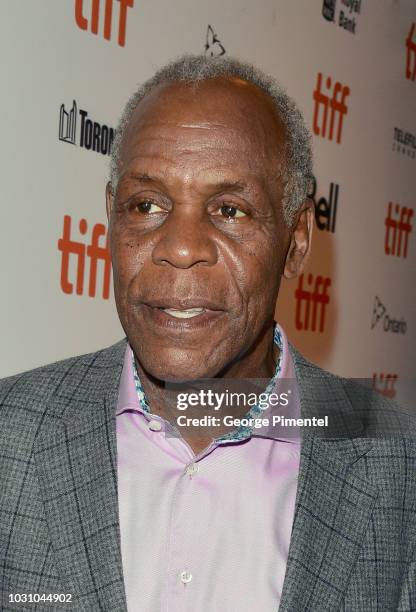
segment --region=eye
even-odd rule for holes
[[[238,207],[226,204],[226,205],[221,206],[220,209],[221,215],[228,219],[232,219],[241,217],[246,216],[246,213],[239,209]]]
[[[139,212],[143,214],[150,214],[163,211],[163,209],[152,201],[150,200],[144,200],[135,204],[135,209]]]

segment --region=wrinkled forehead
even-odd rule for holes
[[[264,163],[270,160],[274,165],[281,157],[285,142],[284,130],[271,99],[267,94],[252,84],[237,78],[222,78],[192,83],[164,83],[156,87],[141,100],[134,112],[125,133],[121,147],[121,161],[131,158],[132,152],[145,142],[150,142],[154,134],[159,139],[165,135],[167,143],[173,139],[180,139],[183,147],[189,141],[187,147],[196,147],[205,140],[213,137],[227,143],[230,149],[236,148],[241,154],[257,158]]]

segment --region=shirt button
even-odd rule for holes
[[[151,431],[160,431],[162,428],[162,423],[159,421],[155,420],[151,420],[150,422],[149,420],[148,426]]]
[[[190,476],[191,477],[199,471],[199,467],[197,463],[191,463],[191,464],[187,466],[185,471],[186,475]]]
[[[182,571],[180,575],[180,578],[183,584],[185,584],[190,583],[192,579],[192,575],[190,572],[186,571]]]

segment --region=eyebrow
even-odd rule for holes
[[[215,188],[216,192],[230,191],[244,192],[247,188],[247,184],[244,182],[239,180],[233,181],[223,180],[225,181],[215,182],[209,183],[209,187]],[[132,179],[139,182],[148,183],[159,183],[163,182],[162,179],[156,178],[158,177],[153,177],[146,173],[134,173],[128,175],[128,178]]]
[[[158,179],[154,178],[153,178],[146,173],[133,173],[135,174],[130,174],[129,173],[128,178],[138,181],[143,182],[158,182]]]

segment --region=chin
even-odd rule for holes
[[[159,380],[167,382],[176,383],[187,382],[204,378],[214,378],[221,369],[222,364],[212,364],[211,366],[205,362],[203,358],[190,357],[187,359],[178,359],[179,355],[176,351],[174,356],[161,354],[157,360],[145,358],[140,361],[141,365],[150,375]]]

